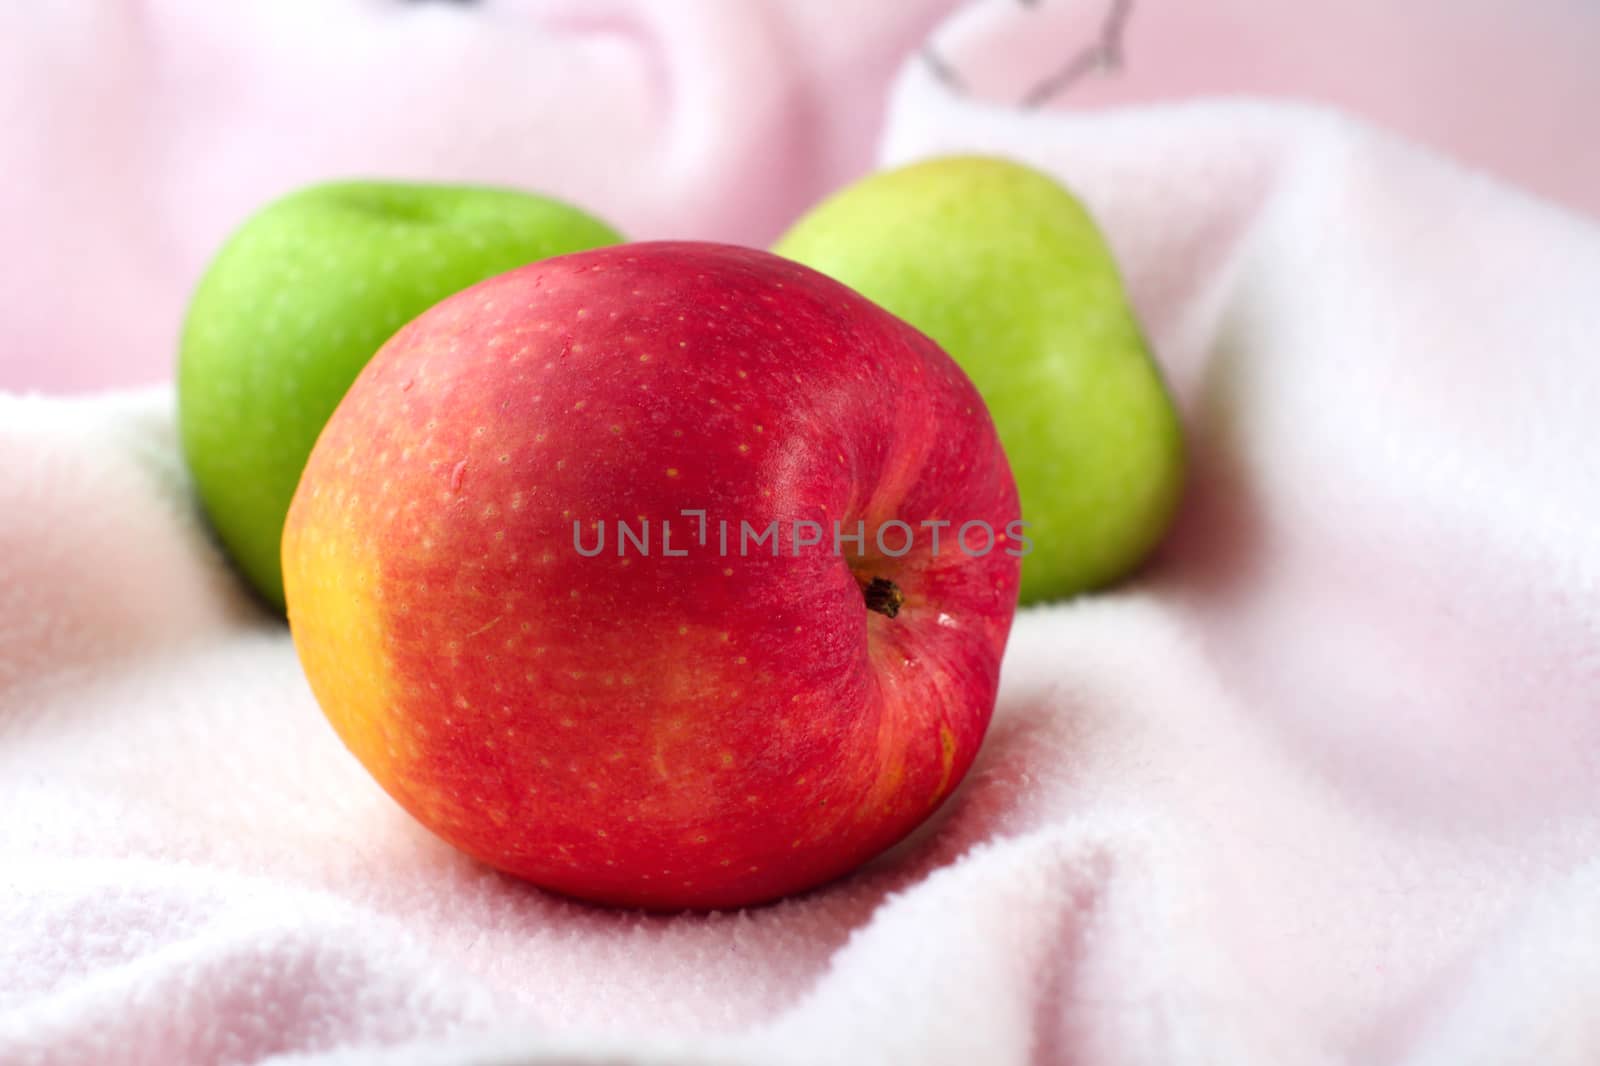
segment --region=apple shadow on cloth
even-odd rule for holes
[[[874,879],[887,894],[920,880],[938,868],[952,864],[973,847],[995,837],[1030,828],[1026,814],[1034,783],[1061,776],[1072,763],[1059,752],[1064,741],[1051,739],[1065,729],[1067,747],[1076,742],[1070,707],[1063,708],[1059,686],[1048,686],[1037,691],[1009,694],[1004,690],[984,742],[970,770],[953,794],[923,823],[906,838],[867,863],[851,876]]]
[[[1260,502],[1243,444],[1240,379],[1242,358],[1225,322],[1206,357],[1206,364],[1185,415],[1184,427],[1187,462],[1183,492],[1170,529],[1138,575],[1141,582],[1157,586],[1191,608],[1212,610],[1235,599],[1259,575],[1266,537]]]
[[[247,612],[262,621],[272,623],[285,630],[289,627],[286,613],[268,600],[259,592],[229,552],[207,516],[202,502],[191,484],[186,486],[187,498],[193,517],[211,553],[215,555],[237,592],[241,616]]]

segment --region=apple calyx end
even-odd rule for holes
[[[867,609],[891,618],[896,617],[904,603],[905,597],[899,588],[889,579],[881,577],[875,577],[862,584],[863,597]]]

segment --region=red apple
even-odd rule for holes
[[[1025,546],[1013,478],[984,405],[965,375],[932,341],[859,295],[807,268],[756,250],[671,241],[621,246],[549,259],[486,281],[437,305],[400,331],[367,365],[320,436],[290,510],[282,549],[290,626],[313,691],[344,742],[402,807],[458,849],[545,887],[592,900],[657,908],[737,906],[767,900],[833,879],[899,840],[940,806],[968,770],[990,719]]]

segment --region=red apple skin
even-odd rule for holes
[[[732,907],[766,901],[835,879],[902,838],[940,806],[968,770],[989,722],[1018,587],[1015,482],[984,405],[963,372],[931,340],[855,293],[807,268],[759,251],[701,242],[625,245],[546,260],[484,282],[437,305],[399,332],[362,372],[317,442],[289,514],[282,548],[290,627],[313,691],[342,740],[401,806],[457,849],[538,885],[587,900],[657,909]],[[872,531],[895,518],[915,531],[914,549],[899,559],[877,553]],[[650,519],[651,553],[617,556],[615,521]],[[866,522],[868,555],[833,554],[832,521]],[[905,599],[895,617],[867,609],[863,582],[892,580]],[[759,532],[777,518],[785,544],[738,554],[739,521]],[[983,520],[1000,538],[986,555],[975,527],[966,552],[953,545],[957,525]],[[822,524],[824,543],[793,552],[792,521]],[[583,523],[586,549],[605,520],[605,552],[586,558],[574,548],[573,520]],[[708,512],[707,547],[700,547],[687,508]],[[948,520],[935,555],[924,520]],[[718,553],[719,519],[734,531],[728,555]],[[660,522],[672,524],[674,556],[662,553]]]

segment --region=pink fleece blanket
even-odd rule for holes
[[[550,173],[622,206],[627,181],[660,196],[615,213],[642,235],[756,235],[851,152],[823,153],[800,179],[751,144],[768,52],[727,53],[762,10],[774,39],[827,39],[833,48],[786,60],[845,68],[887,163],[952,149],[1003,151],[1049,169],[1081,191],[1107,228],[1189,424],[1196,468],[1180,524],[1152,567],[1123,589],[1018,616],[994,727],[970,779],[924,832],[854,876],[814,893],[746,913],[655,918],[571,904],[472,864],[409,821],[341,748],[312,701],[284,629],[251,606],[209,543],[188,496],[165,386],[68,400],[0,395],[0,1063],[577,1063],[1572,1064],[1600,1062],[1600,340],[1600,226],[1332,111],[1235,99],[1089,114],[1004,107],[1011,70],[993,60],[1016,12],[968,10],[934,33],[935,55],[903,64],[884,113],[866,94],[892,66],[848,57],[850,47],[917,46],[930,11],[852,11],[867,27],[846,44],[813,9],[703,3],[696,32],[629,8],[582,16],[589,45],[545,58],[669,85],[657,104],[688,110],[634,115],[660,185],[575,153]],[[194,264],[220,218],[247,208],[265,179],[236,173],[270,125],[166,144],[177,179],[141,187],[151,218],[107,214],[106,263],[86,251],[90,222],[64,220],[76,244],[40,248],[43,271],[60,270],[57,311],[6,304],[6,373],[64,385],[98,373],[82,353],[125,335],[137,381],[178,306],[171,278],[150,270],[149,289],[98,293],[68,278],[68,257],[101,282],[167,239],[173,263]],[[291,41],[289,15],[234,16],[262,31],[211,59],[219,87],[187,129],[215,135],[236,106],[293,113],[239,71],[253,56],[287,64],[292,45],[324,79],[348,62],[394,61]],[[395,67],[402,118],[365,130],[370,170],[405,155],[407,122],[441,122],[423,88],[453,73],[419,43],[427,76]],[[416,5],[432,43],[466,31],[463,10]],[[137,129],[81,125],[54,132],[147,151]],[[156,42],[158,6],[105,14]],[[107,45],[106,85],[147,52]],[[322,5],[332,29],[356,40],[357,11]],[[568,154],[603,107],[574,104]],[[733,169],[693,195],[716,150]],[[676,83],[684,53],[719,70]],[[194,197],[197,221],[168,229],[166,214]],[[495,143],[514,177],[517,154],[555,148]],[[109,181],[105,168],[56,175],[65,184]],[[1556,197],[1563,178],[1516,176]],[[672,63],[636,64],[642,40]],[[618,104],[616,152],[633,157]],[[460,137],[479,136],[457,94]],[[70,50],[68,28],[35,52]]]

